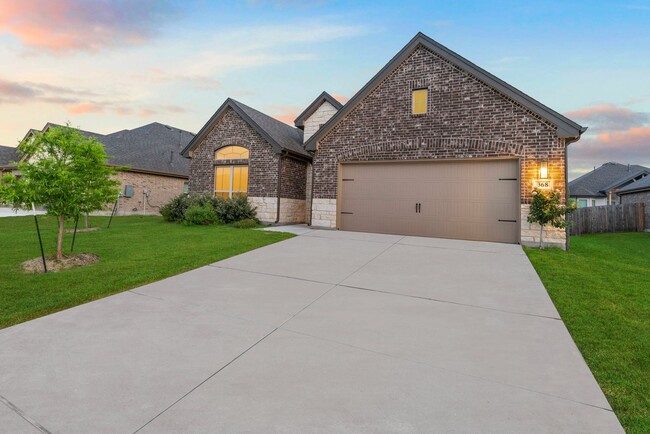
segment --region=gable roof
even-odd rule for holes
[[[16,164],[20,159],[20,154],[17,149],[18,148],[6,146],[0,146],[0,167],[13,167],[15,162]]]
[[[180,155],[181,151],[190,141],[194,137],[193,133],[156,122],[129,130],[122,130],[108,135],[77,129],[83,135],[87,137],[93,137],[103,144],[108,158],[108,164],[118,166],[126,166],[130,169],[183,177],[189,177],[189,161]],[[60,125],[48,122],[42,130],[44,132],[53,127],[63,127]],[[36,131],[30,129],[30,133]]]
[[[229,107],[234,111],[273,147],[274,152],[279,153],[285,151],[290,153],[307,159],[311,159],[311,155],[303,148],[302,143],[303,135],[302,131],[284,123],[246,105],[231,98],[227,98],[225,101],[183,150],[181,155],[188,157],[190,151],[202,141],[209,132],[220,120]]]
[[[569,192],[571,197],[607,197],[608,192],[612,189],[617,187],[644,173],[650,174],[650,169],[639,165],[628,165],[612,162],[608,162],[592,171],[581,176],[568,183]]]
[[[344,106],[341,103],[324,90],[298,117],[294,121],[294,123],[297,128],[304,129],[304,121],[310,117],[325,101],[329,103],[336,108],[337,111],[341,109]]]
[[[315,151],[317,142],[323,137],[341,120],[367,96],[415,50],[422,46],[461,69],[520,104],[532,112],[555,125],[558,129],[558,137],[578,138],[587,128],[581,126],[510,85],[420,32],[401,50],[360,90],[322,127],[306,141],[305,148],[310,151]]]
[[[622,194],[626,194],[635,192],[640,191],[650,190],[650,176],[645,176],[645,177],[626,186],[617,191],[617,194],[621,195]]]

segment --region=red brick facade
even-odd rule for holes
[[[565,181],[565,148],[563,139],[559,139],[555,126],[427,49],[421,46],[409,56],[360,103],[324,137],[319,142],[314,161],[314,199],[336,199],[338,163],[345,161],[398,160],[495,157],[500,156],[515,156],[521,158],[522,172],[522,203],[530,202],[533,179],[537,178],[540,160],[548,160],[549,176],[554,180],[555,188],[564,191]],[[427,113],[423,115],[411,115],[411,99],[412,89],[427,88],[429,92]]]

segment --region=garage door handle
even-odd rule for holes
[[[415,211],[416,213],[420,213],[421,211],[421,205],[420,203],[416,203],[415,206]]]
[[[497,220],[500,222],[516,222],[514,223],[518,222],[516,220],[502,219]]]

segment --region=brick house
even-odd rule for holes
[[[534,188],[559,190],[566,198],[567,145],[578,140],[586,129],[528,96],[421,33],[413,38],[389,63],[343,106],[326,93],[321,94],[295,121],[295,129],[229,98],[182,152],[190,158],[190,191],[232,195],[245,189],[234,190],[232,186],[242,184],[233,178],[237,167],[247,167],[248,197],[258,207],[261,220],[281,223],[306,222],[314,226],[350,230],[530,244],[537,242],[538,228],[525,222]],[[544,237],[548,244],[565,247],[566,231],[549,229]],[[228,160],[219,155],[220,149],[228,148],[246,150],[244,159]]]
[[[181,157],[180,152],[190,141],[194,135],[187,131],[154,122],[131,130],[123,130],[107,135],[81,130],[83,135],[95,138],[104,145],[109,165],[124,167],[115,177],[121,182],[122,194],[118,201],[117,215],[142,214],[158,214],[160,207],[188,189],[189,169],[188,159]],[[0,147],[0,173],[10,171],[17,172],[16,162],[22,158],[15,148]],[[41,132],[58,125],[48,122]],[[23,140],[27,139],[37,130],[30,130]],[[111,203],[104,213],[111,213]]]

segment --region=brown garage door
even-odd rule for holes
[[[515,243],[519,241],[520,214],[519,187],[519,167],[518,160],[502,160],[461,161],[445,162],[402,162],[342,164],[339,227],[343,230],[385,233]]]

